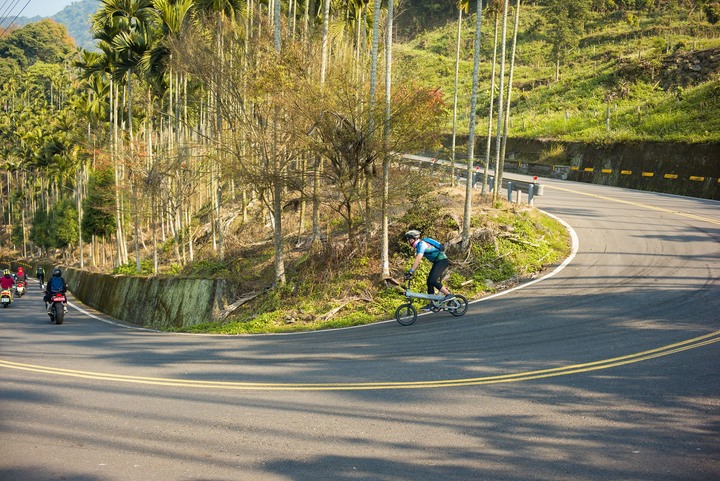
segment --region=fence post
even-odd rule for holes
[[[512,182],[508,182],[507,186],[508,202],[512,202],[512,198],[513,186]]]
[[[528,188],[528,203],[530,206],[534,206],[533,205],[534,187],[535,186],[531,184]]]

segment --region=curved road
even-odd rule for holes
[[[550,180],[544,180],[545,195],[536,199],[536,206],[566,221],[577,234],[577,254],[550,278],[474,304],[462,319],[440,314],[422,316],[411,328],[388,322],[360,328],[304,334],[244,337],[199,336],[153,333],[112,324],[74,303],[63,326],[48,325],[37,286],[9,308],[0,310],[0,480],[140,481],[331,480],[717,480],[720,473],[720,202]]]

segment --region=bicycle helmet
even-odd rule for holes
[[[404,234],[404,239],[406,240],[419,238],[421,234],[418,230],[413,229],[408,231]]]
[[[53,271],[52,276],[57,277],[61,276],[61,272],[60,269],[56,268]]]

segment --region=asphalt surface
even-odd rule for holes
[[[302,334],[234,337],[166,334],[126,328],[74,302],[62,326],[50,325],[36,284],[9,308],[0,310],[0,481],[68,480],[75,481],[378,480],[720,480],[720,202],[543,179],[545,189],[535,206],[566,221],[577,235],[577,251],[567,264],[542,281],[472,304],[462,319],[443,313],[422,316],[409,328],[391,321],[361,328]]]

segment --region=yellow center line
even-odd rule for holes
[[[696,215],[680,211],[658,207],[640,203],[594,194],[574,190],[553,185],[543,184],[547,188],[558,190],[575,194],[583,195],[613,202],[625,204],[648,209],[681,216],[692,219],[707,222],[718,225],[720,225],[720,220],[710,218]]]
[[[19,363],[0,359],[0,368],[6,368],[61,376],[88,379],[149,385],[234,390],[331,391],[409,389],[419,389],[466,386],[516,382],[562,376],[607,369],[653,359],[720,342],[720,330],[705,335],[657,348],[623,356],[597,361],[554,368],[483,377],[444,380],[341,383],[276,383],[213,381],[135,376],[67,369]]]

